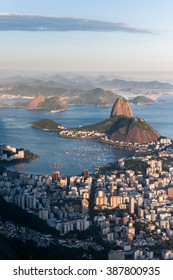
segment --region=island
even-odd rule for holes
[[[53,111],[52,110],[55,112],[59,112],[67,110],[68,107],[65,101],[60,97],[47,97],[41,94],[37,94],[32,100],[27,103],[26,108],[34,110],[33,109],[37,110],[41,109]]]
[[[35,128],[47,131],[58,131],[58,132],[62,130],[63,129],[65,129],[63,128],[65,127],[60,124],[50,119],[41,119],[43,120],[39,120],[33,123],[32,122],[32,127]]]
[[[143,96],[138,96],[134,98],[129,100],[131,104],[132,103],[136,105],[142,105],[155,103],[153,102],[155,101],[150,98]]]

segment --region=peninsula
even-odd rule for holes
[[[58,131],[58,132],[63,129],[65,129],[63,128],[65,127],[60,124],[50,119],[43,119],[38,121],[37,121],[33,123],[32,122],[32,127],[35,128],[47,131]]]
[[[5,145],[0,145],[0,168],[6,167],[20,163],[27,163],[38,158],[38,156],[29,150],[19,149],[15,147],[8,145],[3,144]]]
[[[154,103],[154,99],[153,101],[152,99],[145,96],[137,96],[137,97],[130,99],[130,102],[136,105],[141,105],[150,104]]]

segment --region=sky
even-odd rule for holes
[[[29,0],[0,0],[0,70],[8,72],[13,71],[24,73],[25,72],[62,72],[66,71],[83,72],[128,72],[173,71],[173,0],[89,0],[85,1],[77,0]]]

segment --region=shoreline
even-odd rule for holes
[[[73,136],[64,135],[60,134],[58,130],[44,129],[36,127],[33,127],[33,128],[41,130],[47,132],[52,132],[56,133],[58,137],[63,138],[77,140],[85,140],[96,139],[98,142],[114,146],[117,148],[122,149],[128,149],[132,151],[132,150],[135,151],[136,149],[136,148],[132,142],[132,144],[124,143],[117,143],[109,141],[107,141],[102,139],[101,140],[99,136],[88,136],[84,137],[76,136],[73,137]]]
[[[4,160],[0,161],[0,168],[4,168],[16,165],[22,163],[30,163],[31,161],[39,159],[39,156],[35,157],[34,157],[30,159],[14,159],[10,161],[6,161]]]
[[[118,143],[113,143],[105,140],[99,139],[98,138],[98,142],[105,143],[105,144],[114,145],[114,146],[119,148],[120,149],[130,148],[130,149],[135,151],[135,147],[132,143],[132,145],[128,145],[128,142],[127,144],[125,143],[122,144]]]
[[[36,154],[29,150],[22,149],[23,153],[24,151],[24,157],[22,158],[14,158],[10,160],[8,160],[9,158],[9,154],[8,156],[9,151],[8,150],[5,154],[7,155],[7,159],[0,160],[0,168],[7,168],[11,166],[14,166],[18,164],[29,163],[32,161],[39,159],[40,157]],[[10,156],[12,156],[15,154],[11,152],[10,151]],[[21,149],[22,148],[18,149],[16,148],[16,151],[22,150]],[[3,150],[4,152],[4,149]]]
[[[85,137],[81,137],[73,136],[75,137],[71,136],[62,135],[58,133],[57,132],[58,136],[58,137],[70,139],[79,140],[85,140],[89,139],[87,140],[92,139],[96,139],[99,137],[97,136]]]

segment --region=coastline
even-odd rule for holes
[[[1,160],[0,163],[0,168],[8,168],[8,167],[16,165],[22,163],[30,163],[32,161],[39,159],[39,156],[38,155],[33,153],[30,151],[29,151],[32,155],[27,157],[25,156],[26,157],[19,159],[21,158],[17,159],[13,159],[9,161],[7,160]],[[24,152],[26,152],[25,149]]]
[[[70,139],[79,140],[95,139],[98,139],[98,137],[96,136],[85,137],[81,137],[73,136],[75,137],[66,135],[62,135],[58,133],[57,132],[58,136],[58,137]]]
[[[109,141],[102,139],[98,136],[86,136],[82,137],[78,136],[74,136],[64,135],[60,134],[59,130],[49,129],[45,129],[32,126],[33,128],[41,130],[47,132],[52,132],[56,133],[58,137],[63,138],[77,140],[83,140],[96,139],[98,142],[110,145],[121,150],[124,149],[136,152],[136,147],[135,145],[131,143],[131,144],[123,142],[124,143],[118,142],[118,143],[110,141]]]
[[[98,143],[99,142],[107,144],[112,145],[120,149],[129,149],[135,151],[135,147],[132,143],[131,145],[127,143],[112,143],[112,142],[100,139],[98,139]]]

